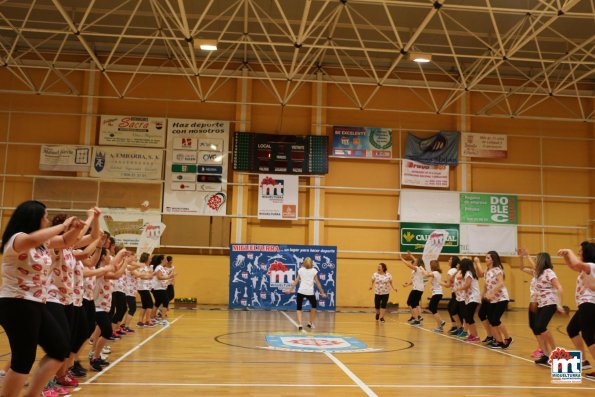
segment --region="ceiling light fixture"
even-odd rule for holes
[[[409,59],[415,62],[420,63],[428,63],[432,60],[432,55],[428,53],[418,52],[410,52],[409,55]]]
[[[207,51],[216,51],[218,43],[217,40],[211,39],[196,39],[195,38],[194,43],[195,48],[200,48],[200,50]]]

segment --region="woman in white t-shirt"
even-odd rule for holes
[[[539,358],[544,354],[539,345],[539,339],[535,331],[535,316],[537,309],[536,281],[535,274],[536,263],[530,255],[529,257],[527,250],[523,248],[521,248],[517,251],[520,258],[520,270],[531,276],[530,287],[530,298],[528,312],[528,318],[529,326],[537,341],[537,349],[530,355],[535,358]],[[524,262],[526,257],[528,263]]]
[[[580,260],[570,249],[562,249],[557,253],[564,258],[567,265],[573,270],[579,272],[576,283],[575,297],[578,310],[574,314],[567,327],[567,332],[573,343],[577,349],[583,351],[583,369],[590,369],[591,365],[586,359],[583,342],[587,345],[592,357],[595,358],[595,262],[595,244],[584,241],[581,245],[579,252]],[[592,379],[595,377],[595,371],[585,375]],[[582,335],[582,340],[578,334]]]
[[[469,258],[464,258],[461,262],[460,267],[461,273],[463,276],[462,285],[458,288],[465,293],[465,321],[468,327],[468,335],[465,340],[468,342],[479,342],[480,340],[478,336],[477,327],[474,319],[479,307],[481,300],[478,277],[473,263]],[[460,334],[461,338],[464,334]]]
[[[446,279],[442,283],[443,286],[447,288],[451,288],[451,298],[448,304],[448,310],[451,321],[451,328],[448,332],[451,336],[465,331],[463,329],[463,317],[462,313],[459,309],[459,305],[457,299],[457,295],[454,290],[455,276],[459,271],[458,267],[460,260],[458,256],[451,256],[449,259],[449,264],[450,268],[447,273]]]
[[[438,311],[438,305],[443,296],[442,283],[442,273],[438,259],[430,261],[430,262],[430,272],[424,272],[424,274],[431,282],[431,290],[432,294],[430,299],[429,308],[436,322],[437,327],[432,330],[440,333],[444,332],[444,326],[447,322],[443,321]]]
[[[372,276],[370,288],[371,291],[374,287],[375,296],[374,303],[375,301],[376,321],[380,320],[381,324],[385,322],[384,316],[388,301],[391,287],[397,293],[392,281],[392,275],[388,273],[386,264],[380,263],[378,266],[377,271]]]
[[[403,284],[404,287],[412,285],[412,289],[408,297],[407,304],[411,312],[411,318],[407,321],[412,325],[420,325],[422,321],[420,303],[425,286],[424,275],[424,264],[423,259],[414,257],[408,250],[407,254],[410,259],[405,259],[401,254],[400,258],[403,263],[412,270],[411,277],[411,281]]]
[[[539,341],[541,350],[545,353],[539,359],[535,360],[535,364],[541,364],[545,365],[549,362],[549,357],[548,353],[554,350],[556,346],[552,333],[548,331],[547,327],[551,319],[556,312],[565,313],[562,304],[562,287],[553,269],[549,253],[542,252],[537,255],[537,263],[535,272],[536,282],[537,307],[534,329]]]
[[[55,374],[70,353],[70,343],[59,325],[46,308],[48,280],[51,264],[50,249],[59,249],[71,246],[78,238],[83,223],[74,217],[68,218],[64,223],[50,227],[45,205],[37,201],[28,201],[19,205],[14,211],[2,236],[2,285],[0,289],[0,323],[8,338],[11,348],[11,359],[10,368],[3,381],[2,396],[16,396],[20,394],[36,358],[36,346],[40,345],[46,353],[39,363],[26,395],[39,396],[48,382]]]
[[[318,290],[323,298],[326,298],[326,294],[323,290],[317,275],[317,270],[313,268],[313,263],[310,257],[304,259],[302,267],[298,270],[298,274],[295,280],[292,284],[289,290],[283,291],[287,294],[292,294],[299,282],[300,285],[297,294],[297,310],[298,330],[303,331],[302,322],[302,306],[304,298],[309,300],[311,306],[310,320],[306,327],[311,329],[315,328],[315,318],[317,305],[314,290],[314,284],[317,286]]]

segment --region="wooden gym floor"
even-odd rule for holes
[[[476,344],[469,344],[448,336],[430,331],[436,325],[429,314],[425,314],[425,326],[417,327],[407,325],[408,314],[389,314],[384,325],[375,323],[372,313],[320,313],[313,335],[330,334],[356,337],[370,348],[382,349],[374,352],[344,353],[313,353],[271,350],[266,348],[265,336],[282,333],[298,334],[294,326],[295,312],[250,312],[217,310],[177,310],[170,313],[170,326],[142,329],[112,344],[111,365],[100,373],[89,373],[72,396],[129,396],[134,395],[199,396],[387,396],[406,395],[410,397],[432,395],[449,396],[553,396],[557,395],[594,396],[595,382],[584,377],[581,384],[551,384],[550,369],[535,365],[530,355],[537,345],[526,324],[526,311],[513,311],[506,313],[503,320],[515,338],[511,348],[505,351],[494,351]],[[569,340],[563,332],[569,317],[556,316],[549,325],[559,346],[570,347]],[[7,359],[9,350],[5,336],[0,334],[0,355]]]

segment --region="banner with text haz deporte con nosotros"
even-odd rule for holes
[[[317,310],[334,311],[336,306],[337,250],[335,246],[317,246],[262,244],[230,244],[229,308],[236,309],[263,309],[296,310],[296,291],[291,294],[285,294],[284,291],[289,289],[297,277],[297,273],[306,257],[310,257],[318,274],[319,280],[327,297],[323,299],[316,286],[314,289],[317,302]],[[309,302],[304,300],[304,309],[310,308]]]

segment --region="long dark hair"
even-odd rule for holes
[[[595,244],[587,241],[583,241],[581,244],[582,254],[582,261],[585,262],[595,263]]]
[[[384,273],[385,272],[386,274],[387,270],[387,265],[384,263],[379,263],[379,264],[382,268]]]
[[[549,254],[545,252],[541,252],[537,254],[537,261],[535,273],[535,277],[537,278],[547,269],[553,269],[553,264],[552,266],[551,258]]]
[[[452,256],[451,257],[451,268],[456,268],[456,267],[460,262],[460,258],[458,256],[454,255]]]
[[[153,268],[153,270],[158,266],[160,265],[164,258],[164,255],[154,255],[151,260],[151,262],[150,264]]]
[[[501,268],[503,268],[503,267],[500,256],[499,255],[496,251],[489,251],[488,254],[491,257],[493,266]]]
[[[460,270],[463,275],[464,278],[467,272],[471,272],[473,278],[478,279],[476,271],[474,266],[472,260],[468,258],[465,258],[461,260],[460,266]]]
[[[1,248],[3,251],[5,246],[12,236],[20,232],[29,234],[38,230],[41,228],[41,222],[46,212],[46,206],[41,202],[34,200],[26,201],[17,206],[8,223],[2,237],[2,246]]]

